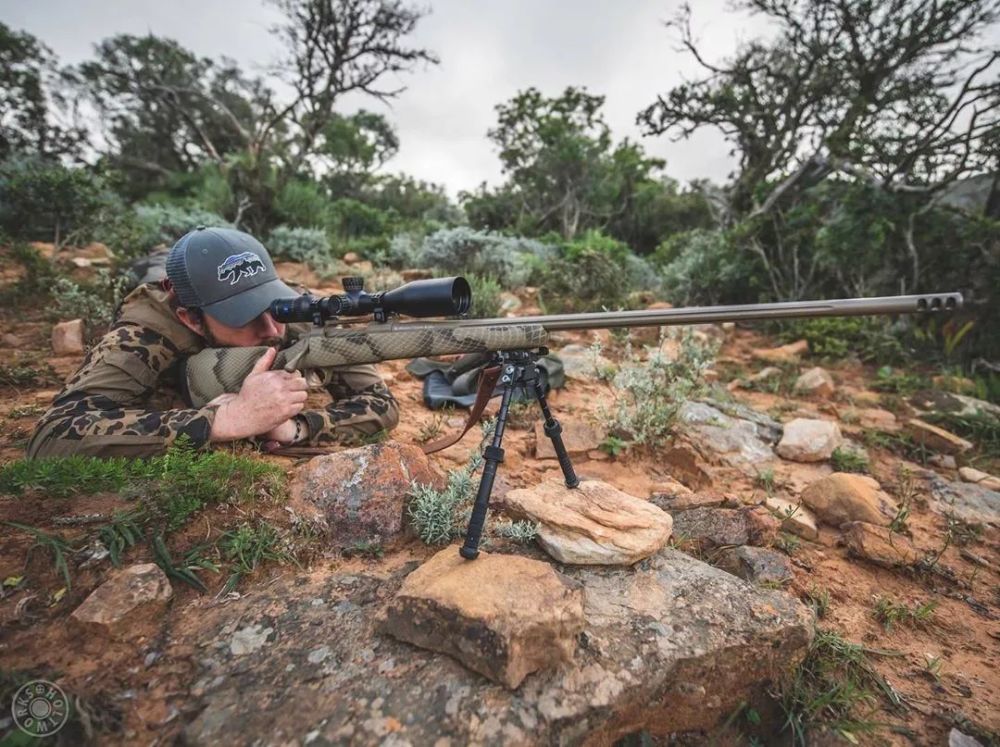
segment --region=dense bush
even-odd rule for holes
[[[144,241],[149,249],[158,244],[172,245],[185,234],[201,225],[208,227],[219,227],[232,228],[231,224],[219,215],[199,208],[192,208],[163,204],[141,205],[135,209],[144,233]]]
[[[317,269],[323,268],[333,260],[330,243],[324,231],[312,228],[298,228],[287,226],[278,226],[272,231],[267,240],[267,247],[272,255],[294,261],[305,263]]]
[[[493,318],[499,316],[502,303],[501,293],[502,287],[495,279],[470,273],[465,276],[470,283],[472,294],[472,304],[469,315],[473,318]]]
[[[448,274],[471,273],[493,277],[505,288],[510,289],[526,285],[531,279],[536,266],[555,257],[556,249],[539,241],[517,237],[508,237],[484,231],[478,231],[465,227],[439,230],[424,239],[416,259],[419,266],[437,269]]]
[[[669,300],[676,304],[690,305],[696,303],[717,304],[723,302],[737,302],[755,298],[754,292],[757,284],[753,262],[735,246],[724,232],[700,229],[670,237],[656,249],[653,261],[661,266],[664,292]]]
[[[273,208],[277,218],[287,225],[305,227],[324,228],[331,223],[331,203],[321,190],[319,185],[312,181],[293,180],[284,185],[275,197]]]
[[[90,240],[108,202],[118,203],[117,198],[108,189],[100,176],[86,169],[65,167],[59,163],[36,157],[12,157],[0,164],[0,229],[15,239],[46,241],[59,245]]]
[[[540,299],[546,310],[571,312],[621,308],[625,305],[629,289],[624,281],[623,268],[608,253],[597,251],[583,251],[573,260],[562,258],[551,261],[541,270],[539,286]]]
[[[900,332],[890,321],[883,317],[830,317],[799,320],[789,320],[780,324],[780,338],[787,342],[799,339],[807,339],[812,355],[834,358],[841,358],[855,354],[861,361],[883,363],[897,363],[904,359],[905,351]]]

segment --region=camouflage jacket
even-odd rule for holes
[[[154,283],[141,285],[126,298],[110,331],[89,351],[80,369],[71,377],[38,424],[26,450],[29,458],[72,455],[111,456],[148,456],[161,453],[183,434],[197,447],[208,443],[217,406],[187,407],[180,395],[179,364],[184,358],[205,348],[204,340],[182,325],[169,307],[167,293]],[[326,387],[333,401],[324,408],[302,411],[309,429],[308,445],[355,441],[363,436],[394,427],[398,421],[397,403],[372,365],[361,365],[339,368]],[[286,340],[290,345],[307,326],[289,325]]]

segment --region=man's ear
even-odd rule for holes
[[[189,329],[200,336],[205,337],[206,333],[203,320],[201,316],[184,307],[176,307],[175,313],[180,322]]]

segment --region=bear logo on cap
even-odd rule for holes
[[[223,263],[217,267],[218,279],[221,283],[229,280],[230,285],[236,284],[242,277],[251,277],[260,272],[266,271],[266,267],[260,257],[252,252],[248,251],[242,253],[228,256]]]

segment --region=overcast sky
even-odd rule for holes
[[[376,101],[346,100],[345,112],[363,106],[384,113],[396,125],[401,143],[400,152],[387,168],[445,185],[452,195],[485,181],[495,184],[501,179],[499,160],[485,133],[495,122],[494,106],[531,85],[552,96],[570,85],[586,86],[590,92],[606,96],[605,116],[616,139],[641,137],[635,122],[636,113],[697,69],[662,22],[673,16],[681,0],[428,0],[432,13],[420,21],[411,43],[433,50],[441,60],[440,65],[419,68],[399,81],[408,88],[388,109]],[[230,56],[250,70],[264,66],[278,55],[277,41],[268,30],[280,18],[273,7],[247,0],[0,0],[0,19],[13,28],[27,30],[50,46],[64,64],[79,62],[91,56],[93,43],[116,33],[152,33],[173,38],[204,57]],[[733,167],[727,148],[718,133],[706,132],[676,144],[663,137],[641,139],[648,152],[667,159],[667,173],[682,181],[706,177],[721,182]],[[694,4],[694,27],[711,59],[732,54],[738,42],[764,33],[762,22],[730,11],[724,0],[701,0]]]

